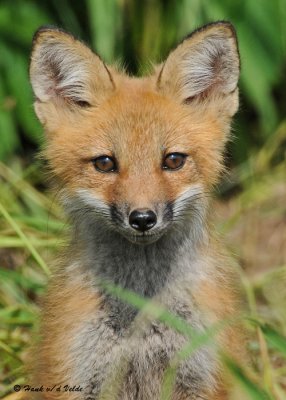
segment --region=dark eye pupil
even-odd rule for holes
[[[166,156],[163,164],[163,168],[166,169],[173,169],[173,170],[181,168],[184,164],[185,163],[186,155],[185,154],[177,153],[172,153]]]
[[[108,156],[101,156],[92,160],[93,164],[98,171],[105,172],[113,172],[116,170],[116,166],[115,162],[113,158]]]

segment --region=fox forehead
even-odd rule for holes
[[[202,112],[199,107],[183,106],[178,104],[153,90],[151,83],[146,79],[125,79],[123,85],[118,87],[114,94],[105,102],[98,107],[91,108],[76,114],[72,118],[68,115],[59,128],[55,138],[60,140],[61,135],[65,136],[67,148],[76,146],[81,157],[91,157],[103,154],[116,154],[121,157],[125,157],[129,154],[138,156],[142,158],[146,152],[150,155],[154,154],[165,153],[169,151],[190,151],[194,145],[199,143],[202,132],[214,132],[219,128],[215,118]]]
[[[50,162],[56,176],[60,177],[69,186],[76,188],[79,184],[78,177],[82,176],[82,184],[91,187],[103,187],[103,182],[111,185],[110,191],[114,192],[114,177],[104,174],[94,173],[92,166],[87,164],[92,158],[102,155],[114,156],[119,164],[121,180],[116,182],[128,193],[128,186],[135,188],[137,180],[147,182],[154,191],[156,186],[161,187],[167,184],[169,192],[172,185],[178,188],[178,192],[183,188],[179,186],[197,182],[199,176],[204,182],[210,181],[217,168],[216,150],[213,145],[213,138],[221,136],[221,128],[215,116],[203,110],[200,106],[184,105],[179,104],[171,99],[156,92],[148,78],[139,79],[127,78],[122,85],[118,85],[114,94],[98,107],[93,107],[63,116],[61,125],[47,144],[45,155]],[[165,177],[162,181],[160,172],[163,156],[171,152],[179,152],[187,154],[191,169],[181,173],[179,177],[171,176]],[[128,180],[128,185],[123,184]]]

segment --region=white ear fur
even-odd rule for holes
[[[104,91],[111,91],[115,85],[107,68],[97,55],[93,53],[90,49],[70,35],[60,30],[53,28],[41,28],[35,35],[33,45],[33,49],[31,58],[30,73],[31,82],[36,98],[41,102],[48,102],[59,98],[83,105],[97,103],[100,99]]]
[[[221,95],[226,95],[235,91],[239,78],[240,64],[235,31],[231,24],[224,22],[219,22],[203,27],[189,36],[173,51],[170,54],[163,66],[159,75],[157,84],[158,88],[166,94],[178,97],[181,102],[185,102],[201,94],[205,98],[212,94]]]

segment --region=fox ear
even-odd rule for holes
[[[205,26],[194,32],[180,43],[169,55],[162,67],[159,74],[157,82],[157,86],[160,91],[167,95],[174,96],[183,103],[187,103],[194,99],[201,100],[205,100],[213,95],[225,96],[234,93],[237,87],[240,69],[240,63],[235,30],[231,24],[227,22],[217,22]],[[236,110],[231,111],[232,115]]]
[[[74,104],[80,106],[96,105],[100,103],[107,93],[114,89],[114,82],[108,69],[98,56],[82,43],[69,34],[56,28],[44,27],[38,30],[34,37],[30,68],[30,77],[33,90],[37,101],[41,103],[55,102],[57,100],[64,100],[67,105]]]

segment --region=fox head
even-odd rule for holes
[[[141,78],[130,77],[113,67],[107,66],[100,57],[71,35],[55,28],[43,27],[37,31],[34,38],[30,69],[30,76],[35,98],[35,111],[45,130],[47,141],[44,153],[56,178],[63,190],[63,200],[70,215],[84,213],[91,222],[105,229],[114,231],[133,242],[147,244],[155,241],[175,227],[183,227],[196,220],[202,221],[206,204],[206,194],[216,182],[222,167],[222,154],[230,129],[231,118],[238,109],[239,56],[235,31],[230,23],[219,22],[204,26],[187,37],[170,53],[165,62],[155,67],[149,76]]]

